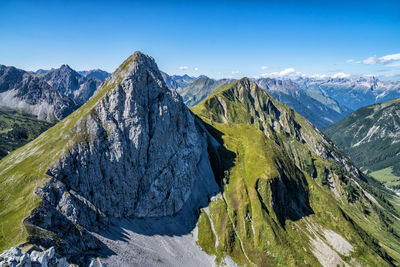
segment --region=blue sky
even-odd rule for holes
[[[207,75],[216,78],[226,77],[259,76],[324,75],[333,76],[362,75],[393,76],[400,77],[400,1],[322,1],[128,1],[36,1],[0,0],[0,64],[11,65],[28,70],[57,67],[65,63],[78,70],[100,68],[112,72],[127,56],[138,50],[153,56],[161,69],[171,74]]]

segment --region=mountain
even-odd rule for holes
[[[31,72],[34,74],[40,74],[38,75],[44,74],[53,70],[55,69],[53,68],[52,68],[48,70],[44,69],[39,69],[36,71]]]
[[[327,128],[325,132],[338,146],[346,152],[359,167],[368,172],[375,171],[379,171],[389,168],[390,170],[386,178],[383,182],[391,182],[387,184],[390,187],[399,189],[400,167],[400,99],[396,99],[390,101],[361,108],[350,114],[339,122]],[[393,175],[395,179],[389,179],[389,175]]]
[[[167,88],[153,59],[137,51],[119,67],[90,100],[68,117],[27,145],[11,153],[0,161],[0,186],[7,189],[0,192],[0,248],[28,241],[33,244],[46,246],[51,243],[56,246],[58,252],[68,256],[70,261],[82,263],[82,257],[105,247],[101,240],[109,236],[109,232],[99,236],[95,236],[114,219],[131,218],[165,218],[185,209],[185,219],[195,215],[197,205],[204,204],[218,189],[214,179],[207,152],[207,140],[204,132],[176,92]],[[13,207],[24,207],[22,211]]]
[[[82,71],[77,72],[86,78],[95,78],[103,82],[110,76],[111,76],[111,73],[109,73],[100,69],[93,69],[95,70],[83,71]]]
[[[398,220],[393,215],[397,214],[389,199],[398,199],[374,180],[362,174],[343,153],[339,150],[313,126],[292,110],[276,101],[264,90],[247,78],[230,85],[226,85],[215,90],[211,95],[191,110],[205,123],[207,128],[217,141],[209,149],[217,179],[222,187],[221,193],[212,199],[208,207],[202,209],[198,224],[198,243],[208,253],[216,256],[217,262],[228,256],[241,265],[271,266],[278,265],[287,266],[308,265],[312,266],[361,265],[389,265],[394,264],[387,253],[399,260]]]
[[[364,76],[359,78],[333,78],[326,80],[319,80],[304,78],[297,79],[296,81],[304,90],[322,95],[328,97],[333,98],[341,104],[353,110],[369,105],[394,99],[400,97],[400,81],[382,81],[374,77],[365,78]]]
[[[85,103],[95,92],[102,81],[95,77],[83,76],[71,68],[67,65],[62,65],[61,67],[52,71],[46,73],[41,77],[54,88],[63,94],[75,100],[80,104]]]
[[[0,161],[0,235],[0,250],[19,244],[29,250],[41,247],[48,249],[54,245],[57,256],[66,256],[70,263],[95,266],[105,264],[109,266],[176,266],[255,265],[259,266],[280,265],[322,265],[326,266],[351,265],[389,266],[398,264],[400,248],[397,196],[377,182],[359,171],[347,157],[310,123],[287,106],[278,102],[256,84],[246,78],[218,88],[198,105],[189,110],[176,91],[167,87],[153,58],[136,51],[99,88],[92,98],[69,116],[26,145],[10,153]]]
[[[316,93],[311,95],[299,87],[297,83],[291,80],[279,80],[268,78],[260,78],[255,81],[259,86],[267,90],[269,94],[279,101],[288,105],[315,125],[320,128],[322,128],[332,124],[338,121],[346,115],[351,112],[351,110],[341,105],[336,101],[328,97]]]
[[[0,65],[0,106],[23,109],[30,113],[35,115],[39,119],[50,121],[60,120],[68,115],[78,107],[77,103],[72,99],[64,95],[50,86],[46,81],[27,72],[16,68]]]
[[[172,88],[178,91],[178,92],[184,87],[188,85],[194,81],[195,79],[196,81],[196,77],[192,77],[187,75],[186,74],[181,76],[179,75],[172,75],[172,76],[166,73],[161,71],[161,74],[168,88]]]
[[[185,87],[182,88],[179,92],[183,99],[186,105],[191,107],[197,104],[209,95],[210,95],[213,90],[225,84],[229,84],[234,82],[234,79],[222,79],[217,81],[209,78],[205,76],[202,76],[197,79]]]
[[[43,132],[52,126],[53,124],[45,121],[39,120],[33,115],[26,112],[22,110],[12,109],[4,107],[0,107],[0,159],[7,155],[10,152],[19,147],[20,147],[36,138]]]

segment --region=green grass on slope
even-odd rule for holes
[[[20,147],[34,139],[38,136],[43,132],[52,126],[53,124],[45,121],[39,120],[34,116],[22,110],[0,107],[0,159],[7,155],[10,152]]]
[[[313,212],[296,221],[288,220],[283,228],[270,204],[271,199],[270,182],[280,174],[275,160],[283,161],[285,171],[292,180],[299,175],[292,163],[276,144],[265,137],[264,133],[257,129],[253,125],[239,124],[224,124],[214,123],[213,127],[222,134],[223,146],[236,154],[231,168],[226,169],[226,176],[227,182],[223,189],[223,197],[212,202],[209,209],[218,237],[219,244],[216,248],[217,261],[221,261],[226,254],[242,265],[252,262],[259,266],[269,266],[320,265],[312,253],[312,248],[309,242],[313,231],[309,229],[310,225],[321,225],[325,230],[330,229],[339,234],[351,243],[354,247],[353,257],[363,265],[369,264],[383,266],[388,265],[381,258],[377,257],[372,247],[375,246],[363,230],[359,229],[350,218],[346,216],[331,196],[322,189],[310,176],[306,175],[308,185],[305,190],[310,190],[310,204]],[[213,239],[207,237],[210,233],[201,229],[208,229],[199,225],[199,240],[207,239],[212,241],[207,243],[199,243],[206,252],[210,253]],[[350,260],[345,256],[343,260]],[[368,238],[363,240],[364,235]]]
[[[400,176],[394,175],[393,172],[393,167],[389,167],[377,171],[371,172],[369,175],[373,177],[384,184],[386,186],[392,189],[396,190],[400,190]]]
[[[348,154],[357,165],[364,171],[377,171],[389,167],[393,167],[393,172],[396,176],[400,176],[400,144],[396,135],[398,131],[397,126],[400,122],[399,114],[400,108],[400,98],[393,100],[361,108],[353,112],[337,123],[325,129],[325,133],[342,149]],[[384,135],[379,135],[376,133],[387,133]]]
[[[305,119],[269,97],[266,93],[245,79],[234,84],[221,87],[192,110],[206,125],[208,129],[221,145],[220,150],[211,154],[212,158],[231,159],[222,162],[223,168],[219,180],[223,182],[223,194],[210,204],[210,217],[216,231],[216,251],[217,261],[221,261],[226,254],[242,265],[254,263],[261,266],[276,265],[315,265],[319,264],[312,252],[313,248],[309,241],[318,237],[324,240],[323,231],[331,230],[337,233],[353,245],[354,250],[350,256],[339,256],[345,261],[349,263],[355,259],[360,265],[385,266],[389,265],[390,258],[387,252],[398,261],[400,248],[397,232],[400,228],[393,215],[398,213],[388,200],[394,195],[386,192],[373,180],[365,182],[351,180],[347,171],[333,160],[326,160],[312,152],[311,147],[320,146],[324,142],[321,136]],[[306,212],[297,217],[287,213],[283,224],[279,217],[280,210],[273,209],[272,200],[272,186],[282,180],[282,175],[287,176],[291,184],[297,184],[297,190],[308,192],[308,201],[312,212]],[[289,198],[294,198],[298,193],[293,188],[283,194]],[[283,125],[278,127],[279,133],[271,128],[278,118]],[[343,153],[334,149],[332,145],[327,144],[330,150],[335,150],[336,156],[345,157]],[[290,204],[280,203],[285,211],[290,211]],[[296,131],[300,131],[307,141],[298,139]],[[199,239],[205,232],[199,230]]]
[[[27,241],[28,234],[23,224],[23,220],[36,208],[40,205],[40,198],[34,193],[35,189],[44,184],[49,177],[45,172],[57,163],[62,156],[67,154],[69,150],[76,144],[80,142],[86,142],[85,123],[85,118],[90,115],[97,102],[103,98],[109,91],[121,82],[126,71],[129,71],[129,66],[135,59],[134,55],[126,60],[117,70],[110,79],[107,80],[93,97],[84,105],[34,140],[26,145],[12,152],[0,161],[0,250],[8,248]],[[77,129],[78,125],[82,130]]]

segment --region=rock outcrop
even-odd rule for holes
[[[35,250],[24,252],[18,247],[13,247],[8,250],[3,251],[0,255],[0,267],[6,266],[11,267],[32,267],[30,266],[39,267],[55,266],[58,267],[66,267],[70,266],[64,257],[56,257],[54,246],[48,249],[43,251]]]

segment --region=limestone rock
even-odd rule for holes
[[[72,146],[67,154],[54,166],[46,172],[52,179],[36,192],[43,200],[41,207],[35,210],[24,223],[31,234],[31,242],[40,244],[46,247],[58,244],[57,250],[66,255],[78,255],[83,251],[97,250],[103,245],[90,234],[109,222],[109,218],[121,218],[132,217],[141,218],[170,216],[179,212],[192,194],[196,183],[214,179],[207,153],[207,140],[192,114],[176,91],[167,87],[153,59],[139,52],[137,52],[126,60],[97,92],[99,94],[104,90],[108,90],[96,103],[88,114],[81,117],[75,125],[77,131],[84,139]],[[217,188],[207,187],[203,192],[212,194]]]

